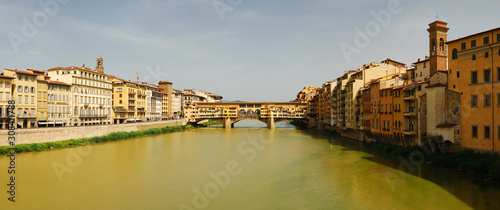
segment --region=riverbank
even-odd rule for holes
[[[114,132],[146,130],[152,128],[159,128],[169,126],[185,125],[186,121],[183,119],[179,120],[157,121],[152,122],[130,123],[107,125],[84,126],[72,127],[59,127],[41,128],[19,129],[15,130],[16,145],[25,144],[38,143],[62,141],[70,139],[89,138],[97,136],[103,136]],[[8,130],[0,130],[0,146],[9,146],[8,136]]]
[[[169,126],[158,128],[151,128],[143,130],[125,132],[127,131],[115,132],[106,135],[87,138],[72,139],[60,141],[39,143],[23,144],[15,145],[14,149],[16,153],[37,151],[41,151],[51,149],[56,149],[93,144],[104,142],[122,140],[130,138],[151,135],[163,134],[173,132],[183,131],[188,130],[194,128],[189,125],[182,125],[178,126]],[[10,146],[0,146],[0,154],[3,155],[9,153]]]
[[[423,155],[424,161],[441,168],[451,168],[464,173],[478,177],[486,181],[495,181],[500,182],[500,157],[495,154],[487,154],[475,153],[471,150],[465,150],[458,153],[433,153],[429,155]],[[420,151],[425,154],[424,149],[418,146],[408,147],[404,147],[381,143],[375,142],[363,142],[364,146],[377,149],[378,150],[389,154],[395,157],[402,156],[407,159],[416,158],[419,157],[410,157],[410,154],[416,151]]]
[[[201,125],[205,127],[213,125],[219,125],[222,123],[215,121],[208,121],[210,122],[199,123],[199,125]]]

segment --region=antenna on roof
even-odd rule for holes
[[[437,12],[436,20],[439,20],[439,12]]]

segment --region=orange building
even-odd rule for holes
[[[381,112],[380,117],[382,128],[382,132],[380,133],[386,136],[392,136],[393,121],[392,110],[393,102],[392,91],[392,87],[388,87],[388,88],[381,89],[379,90],[380,98],[380,104]]]
[[[381,133],[380,118],[381,109],[380,108],[380,98],[379,96],[380,82],[378,79],[370,84],[370,95],[371,101],[370,99],[371,111],[371,133],[375,134],[379,134]]]
[[[449,51],[448,89],[456,91],[461,94],[461,132],[462,146],[464,147],[488,151],[500,151],[500,47],[500,27],[447,42]]]
[[[409,146],[404,144],[403,137],[403,128],[404,116],[402,111],[402,107],[404,107],[403,93],[402,88],[403,90],[404,85],[399,86],[395,87],[392,89],[393,101],[393,132],[393,137],[397,140],[397,144],[401,146]]]

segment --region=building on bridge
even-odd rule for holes
[[[185,116],[190,123],[196,123],[205,120],[209,120],[221,122],[224,128],[228,128],[233,127],[236,122],[246,119],[254,119],[266,123],[268,128],[273,129],[275,128],[275,123],[282,121],[295,120],[305,120],[305,114],[307,107],[307,103],[287,102],[225,102],[203,103],[199,103],[187,102],[184,108]]]

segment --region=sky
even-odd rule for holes
[[[319,86],[342,75],[344,71],[360,68],[364,63],[379,62],[388,58],[410,65],[428,54],[428,24],[438,19],[448,23],[448,41],[500,26],[498,22],[500,1],[482,1],[449,0],[431,1],[403,0],[354,0],[348,1],[314,0],[139,0],[101,1],[93,0],[0,0],[0,67],[23,70],[30,68],[45,70],[55,67],[83,66],[95,69],[97,56],[104,59],[104,72],[125,79],[136,80],[136,71],[142,81],[153,83],[163,80],[173,82],[174,88],[203,90],[223,96],[225,100],[262,101],[292,101],[302,88],[309,85]]]

